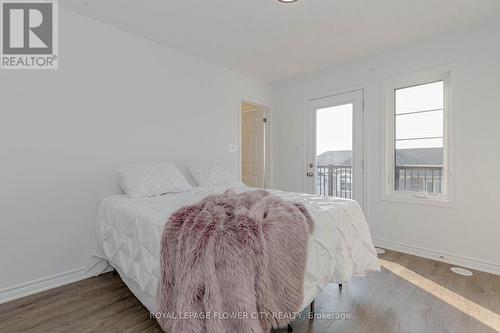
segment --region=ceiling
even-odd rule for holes
[[[366,56],[400,44],[500,16],[500,1],[496,0],[302,0],[286,5],[275,0],[66,0],[60,2],[62,7],[158,42],[172,48],[217,64],[234,71],[265,81],[272,82],[296,76],[341,63],[351,59]]]

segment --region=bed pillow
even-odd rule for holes
[[[193,188],[186,179],[180,172],[174,164],[167,162],[159,163],[133,164],[121,167],[118,171],[119,183],[124,192],[131,198],[140,198],[157,196],[168,193],[189,191]]]
[[[236,184],[241,185],[241,183],[231,172],[226,169],[222,168],[217,165],[211,164],[189,164],[188,168],[191,175],[198,186],[212,186],[225,185]]]

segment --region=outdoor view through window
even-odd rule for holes
[[[440,194],[443,190],[443,178],[444,116],[444,81],[438,81],[419,85],[402,88],[395,90],[394,129],[395,179],[394,185],[396,191],[415,192],[422,192],[432,194]]]
[[[351,103],[316,110],[317,111],[316,118],[316,152],[317,156],[316,191],[317,195],[323,195],[347,198],[352,198],[352,163],[353,131],[353,104]]]
[[[415,192],[439,195],[443,193],[444,187],[445,172],[443,168],[444,162],[444,152],[445,132],[444,128],[445,102],[445,85],[444,80],[440,80],[417,85],[405,86],[393,90],[394,105],[393,116],[394,135],[392,148],[394,156],[394,163],[391,168],[394,173],[394,191],[399,192]],[[322,195],[352,198],[353,168],[353,103],[348,103],[340,105],[318,109],[316,115],[316,157],[317,161],[316,180],[316,193]]]

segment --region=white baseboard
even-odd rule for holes
[[[70,271],[61,273],[47,277],[23,283],[5,288],[0,290],[0,304],[4,303],[27,296],[51,289],[71,283],[79,281],[84,279],[90,277],[86,272],[86,268],[81,268]]]
[[[392,250],[413,255],[447,263],[463,267],[493,274],[500,275],[500,264],[489,262],[451,254],[403,244],[397,242],[378,239],[373,239],[374,243],[376,247],[380,247],[385,249]]]

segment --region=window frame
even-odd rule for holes
[[[382,96],[384,114],[385,152],[384,164],[382,170],[382,200],[405,202],[410,203],[443,206],[452,206],[454,202],[454,164],[453,162],[451,120],[452,103],[451,99],[452,87],[452,66],[447,66],[429,71],[415,73],[397,77],[385,81],[383,85],[383,98]],[[395,102],[395,91],[398,89],[416,86],[443,80],[444,97],[443,112],[443,173],[442,194],[430,194],[422,192],[400,191],[395,191],[395,133],[396,129]]]

